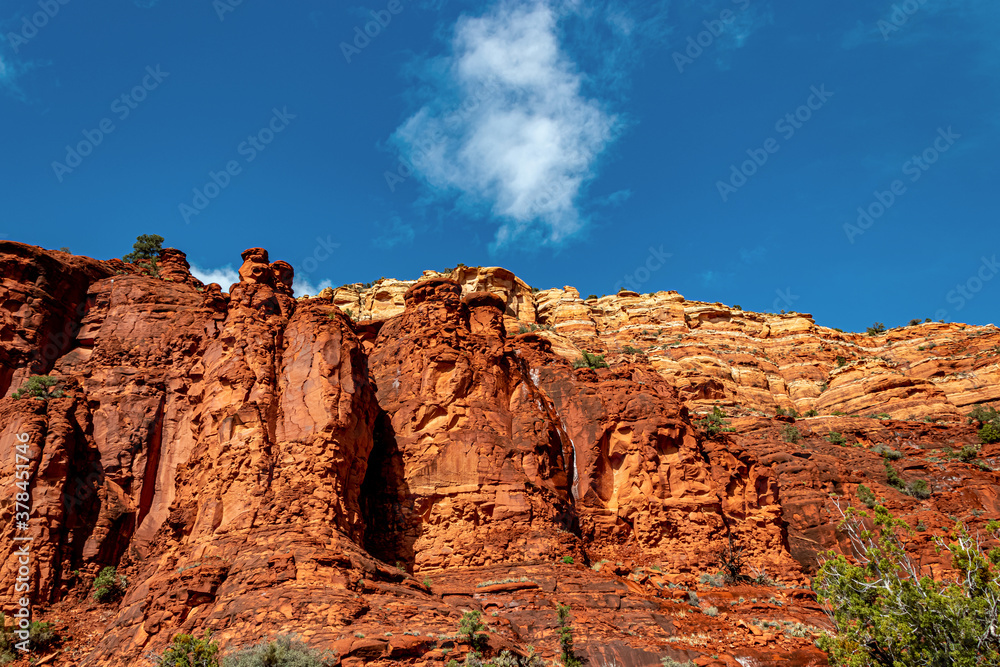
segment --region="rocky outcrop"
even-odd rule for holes
[[[926,528],[910,545],[932,573],[947,568],[930,541],[957,517],[977,526],[1000,511],[997,489],[1000,445],[985,446],[970,464],[954,455],[977,439],[962,418],[969,405],[996,397],[996,329],[931,323],[872,337],[818,328],[808,316],[752,314],[667,293],[581,299],[574,289],[535,291],[503,269],[458,267],[447,275],[430,272],[420,281],[379,281],[294,300],[292,267],[259,248],[246,249],[236,285],[204,285],[191,276],[183,252],[165,250],[155,271],[3,242],[0,432],[0,481],[14,489],[17,435],[27,439],[33,512],[26,528],[5,520],[0,578],[14,600],[16,535],[32,537],[31,598],[39,616],[64,619],[65,649],[56,664],[125,665],[164,646],[175,633],[212,629],[225,648],[293,631],[315,646],[336,650],[341,664],[442,663],[469,648],[451,637],[464,610],[486,611],[492,649],[534,647],[550,658],[558,652],[555,604],[571,605],[579,650],[593,661],[646,666],[666,656],[706,664],[822,664],[811,637],[827,621],[807,586],[822,551],[845,549],[835,502],[856,502],[860,484],[868,486],[899,515]],[[767,586],[713,586],[721,553],[737,547]],[[89,584],[105,566],[115,566],[130,579],[124,598],[102,606],[89,599]],[[57,377],[63,395],[43,400],[11,397],[30,374]],[[932,495],[921,500],[889,484],[882,452],[899,451],[892,464],[905,482],[927,480]],[[708,405],[726,409],[725,429],[711,436],[696,420]],[[582,351],[602,353],[611,367],[578,367]],[[777,407],[819,413],[810,418],[771,417]],[[803,637],[779,631],[792,621],[812,627]]]

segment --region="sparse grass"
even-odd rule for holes
[[[585,368],[595,369],[606,368],[610,368],[602,355],[591,354],[583,350],[582,355],[584,355],[573,364],[574,369]]]
[[[662,667],[695,667],[695,663],[691,661],[680,662],[670,657],[662,657],[661,660]]]
[[[501,584],[512,583],[519,583],[532,581],[528,577],[524,576],[518,577],[510,577],[499,580],[490,580],[477,583],[476,586],[478,588]]]
[[[282,635],[271,641],[263,641],[254,645],[240,649],[235,653],[224,658],[222,667],[330,667],[336,662],[336,654],[331,651],[321,652],[311,648],[300,639],[289,635]],[[392,637],[392,632],[386,632],[386,636]]]
[[[699,576],[699,582],[702,584],[714,587],[721,587],[725,585],[724,577],[722,573],[712,574],[704,573]]]

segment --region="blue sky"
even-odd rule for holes
[[[148,0],[7,0],[0,11],[0,192],[4,206],[0,237],[107,259],[127,253],[136,235],[155,232],[186,253],[202,275],[229,281],[243,248],[261,246],[295,266],[298,292],[381,277],[410,278],[458,264],[507,266],[536,288],[573,285],[585,296],[630,287],[646,292],[673,288],[688,297],[758,310],[811,312],[820,324],[858,331],[878,320],[892,326],[925,317],[978,324],[995,323],[1000,281],[995,175],[1000,150],[999,3],[985,0],[819,0],[807,3],[772,0],[548,0],[469,3],[451,0],[373,0],[370,4],[217,0],[177,3]]]

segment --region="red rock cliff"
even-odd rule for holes
[[[33,511],[27,533],[6,520],[1,535],[8,556],[0,567],[4,609],[14,609],[15,534],[33,537],[32,603],[39,618],[60,618],[64,642],[55,664],[124,665],[165,646],[174,634],[211,628],[225,648],[293,631],[315,646],[334,650],[342,663],[441,663],[467,648],[450,637],[464,609],[487,611],[493,649],[534,646],[545,656],[557,655],[555,602],[571,604],[579,649],[593,660],[652,666],[665,656],[707,664],[823,664],[811,636],[827,623],[807,586],[820,550],[843,547],[830,494],[851,500],[866,483],[899,515],[938,530],[958,516],[974,524],[1000,514],[996,471],[1000,447],[985,446],[973,466],[948,455],[977,438],[962,416],[971,405],[1000,397],[996,382],[1000,334],[996,328],[933,324],[897,330],[876,338],[818,328],[807,315],[772,316],[689,302],[672,293],[581,301],[573,289],[536,292],[502,269],[460,269],[414,282],[385,281],[295,300],[292,269],[257,247],[244,252],[239,282],[227,292],[191,277],[183,252],[167,249],[156,278],[120,260],[101,261],[0,241],[0,480],[14,489],[16,434],[29,436]],[[778,580],[774,586],[713,587],[719,554],[730,545],[742,547],[750,565]],[[878,444],[906,455],[896,465],[905,480],[926,479],[934,493],[921,501],[888,484]],[[109,564],[129,576],[124,598],[102,606],[88,597],[94,575]],[[64,395],[46,400],[12,398],[27,377],[44,374],[57,378]],[[711,437],[693,422],[708,405],[724,407],[731,430]],[[912,543],[932,572],[945,566],[926,534]],[[611,368],[573,368],[584,350],[604,353]],[[818,412],[809,419],[767,416],[778,406]],[[697,590],[700,608],[716,607],[718,614],[696,614],[687,592]],[[804,637],[781,630],[793,622],[810,626]],[[339,306],[364,315],[355,322]]]

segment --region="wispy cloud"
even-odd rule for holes
[[[19,101],[27,101],[27,97],[24,91],[20,85],[19,78],[29,67],[23,66],[15,57],[0,55],[0,88],[8,95]]]
[[[600,206],[617,207],[622,205],[628,201],[632,196],[633,192],[629,189],[622,189],[614,192],[604,197],[599,198],[594,201],[595,206]]]
[[[754,264],[763,260],[767,254],[767,248],[762,245],[758,245],[752,248],[740,248],[739,253],[741,262],[745,264]]]
[[[504,0],[479,17],[462,16],[456,24],[445,56],[424,63],[422,81],[430,99],[394,132],[391,141],[430,190],[434,201],[451,201],[461,207],[487,214],[499,223],[493,247],[502,247],[525,235],[543,243],[561,243],[583,228],[586,218],[581,201],[586,185],[597,175],[599,157],[621,129],[621,119],[599,98],[608,86],[621,85],[623,76],[602,68],[592,76],[582,70],[574,51],[585,46],[593,53],[612,55],[621,62],[627,57],[621,45],[640,40],[665,28],[649,17],[635,18],[624,2],[589,3],[584,0]],[[602,27],[601,36],[591,27],[595,21]],[[611,48],[600,52],[601,41]]]
[[[731,66],[734,53],[745,46],[753,34],[774,22],[773,13],[770,6],[760,6],[752,5],[741,11],[736,11],[734,20],[723,24],[722,34],[718,39],[714,47],[717,51],[716,64],[720,70],[728,70]]]
[[[401,217],[393,215],[388,223],[377,223],[376,228],[379,234],[371,241],[375,246],[387,249],[393,248],[398,245],[407,245],[412,243],[415,238],[415,231],[413,226],[409,223],[403,221]]]
[[[931,39],[939,40],[944,37],[954,36],[981,41],[995,57],[997,52],[995,36],[1000,18],[1000,4],[992,0],[924,0],[917,4],[883,0],[871,4],[870,14],[842,36],[841,46],[846,49],[853,49],[870,44],[889,43],[899,46],[909,46],[920,45]]]
[[[193,276],[205,284],[218,283],[224,292],[228,292],[232,285],[239,282],[238,270],[230,264],[216,268],[202,268],[192,264],[190,271]],[[333,286],[331,281],[327,279],[322,280],[318,285],[313,283],[308,279],[296,275],[293,282],[293,292],[296,297],[306,294],[311,295],[316,295],[324,288]]]

